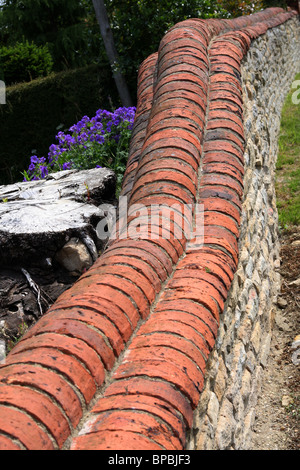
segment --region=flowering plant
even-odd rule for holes
[[[24,181],[44,179],[50,173],[73,168],[82,169],[87,169],[104,166],[113,169],[117,176],[117,186],[120,185],[126,165],[128,154],[129,145],[136,109],[135,107],[122,107],[112,112],[105,110],[99,109],[94,117],[83,116],[79,122],[70,127],[67,133],[60,131],[56,137],[58,144],[53,144],[49,147],[48,160],[44,157],[39,158],[35,155],[31,156],[31,161],[27,171],[24,171]]]

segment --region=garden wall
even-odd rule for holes
[[[263,369],[266,365],[271,336],[272,307],[280,281],[276,273],[278,262],[277,216],[274,189],[274,174],[281,106],[295,74],[299,70],[300,32],[297,12],[274,8],[233,20],[187,20],[174,26],[162,40],[158,53],[151,56],[142,64],[139,75],[137,112],[128,162],[121,195],[129,197],[129,208],[125,226],[120,215],[117,226],[117,238],[111,241],[96,263],[63,295],[10,352],[0,370],[0,449],[125,449],[129,450],[246,449],[251,446],[251,432]],[[167,208],[175,204],[177,217],[171,229],[171,236],[166,237]],[[141,215],[137,208],[152,208],[160,203],[150,215],[162,214],[151,227],[150,237],[147,214]],[[184,220],[194,228],[194,238],[183,232],[179,238],[176,229]],[[139,226],[140,238],[131,237],[130,228]],[[196,216],[204,221],[204,238],[201,238],[201,227]],[[200,205],[205,212],[197,212]]]

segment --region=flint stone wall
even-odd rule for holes
[[[253,42],[242,64],[243,97],[244,101],[244,123],[246,146],[244,155],[245,161],[244,195],[239,246],[239,264],[225,306],[215,347],[207,365],[207,373],[205,385],[195,417],[193,429],[189,439],[188,449],[226,449],[243,450],[251,448],[251,438],[255,415],[255,409],[261,387],[262,378],[268,360],[277,296],[280,291],[280,276],[276,269],[280,266],[278,232],[278,218],[276,206],[275,183],[275,173],[282,106],[296,73],[300,71],[300,37],[299,18],[295,18],[282,25],[269,30]]]

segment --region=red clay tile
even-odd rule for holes
[[[21,411],[5,406],[0,405],[0,431],[11,437],[16,438],[24,445],[27,450],[54,450],[53,444],[50,438],[35,422],[32,418]]]
[[[70,450],[126,450],[156,450],[161,451],[166,449],[157,443],[146,437],[135,432],[127,431],[114,431],[106,430],[78,436],[73,441]]]
[[[141,395],[163,400],[168,404],[168,408],[170,407],[174,409],[174,413],[178,413],[182,416],[186,426],[191,427],[193,415],[191,405],[187,398],[182,395],[180,391],[175,388],[170,383],[158,380],[154,381],[149,378],[137,376],[122,380],[113,381],[105,391],[104,397],[112,396],[114,395],[117,397],[131,395]]]
[[[49,431],[56,441],[59,447],[61,447],[70,434],[71,430],[66,419],[58,406],[55,405],[50,398],[41,393],[31,389],[17,385],[8,385],[0,384],[0,404],[11,406],[25,412],[28,415],[42,423]]]
[[[11,364],[0,369],[0,384],[19,385],[26,387],[32,387],[37,390],[44,392],[58,402],[66,414],[74,428],[77,426],[82,416],[82,408],[79,398],[73,390],[69,383],[53,371],[41,368],[33,364]]]

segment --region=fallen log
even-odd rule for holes
[[[23,265],[46,265],[51,263],[56,254],[73,238],[81,240],[87,247],[93,261],[95,260],[95,251],[100,249],[105,241],[97,239],[96,230],[97,223],[106,215],[100,205],[105,202],[114,200],[116,179],[113,171],[106,168],[96,168],[89,170],[68,170],[50,174],[46,180],[42,180],[17,183],[6,186],[0,186],[0,262],[2,266]]]

